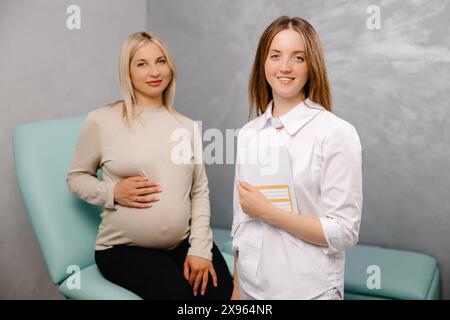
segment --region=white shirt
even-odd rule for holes
[[[343,290],[345,263],[345,251],[353,247],[358,241],[362,207],[362,151],[358,134],[352,125],[329,112],[320,105],[307,99],[277,120],[272,117],[272,103],[270,103],[265,113],[245,125],[239,132],[237,157],[249,146],[286,145],[291,162],[295,193],[299,214],[318,217],[321,223],[328,244],[328,248],[310,244],[281,229],[257,219],[251,219],[243,211],[240,205],[237,190],[240,164],[236,164],[236,173],[234,187],[234,207],[232,232],[234,253],[238,255],[238,273],[239,287],[247,294],[257,299],[313,299],[335,288],[343,297]],[[277,121],[281,121],[284,129],[276,131]]]

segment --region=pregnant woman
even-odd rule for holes
[[[120,82],[124,99],[90,112],[81,129],[71,167],[67,175],[68,190],[91,204],[103,206],[95,249],[96,262],[103,276],[110,281],[129,290],[146,299],[229,299],[232,292],[232,280],[224,260],[212,239],[208,182],[201,156],[202,150],[200,134],[192,120],[176,112],[173,105],[176,77],[174,64],[164,43],[152,34],[142,32],[131,35],[123,45],[120,57]],[[180,160],[173,151],[180,142],[174,136],[180,137],[180,133],[187,145]],[[100,167],[104,181],[97,180],[97,171]]]

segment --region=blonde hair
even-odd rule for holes
[[[265,61],[267,57],[271,43],[276,34],[289,28],[296,31],[303,37],[305,48],[306,61],[308,69],[308,80],[304,87],[304,93],[305,97],[321,105],[328,111],[332,112],[332,99],[323,52],[318,35],[313,27],[305,20],[297,17],[291,18],[285,16],[281,16],[270,24],[263,33],[260,38],[253,65],[249,82],[249,119],[255,109],[257,117],[266,111],[269,102],[273,99],[272,90],[265,76]]]
[[[119,79],[123,97],[123,99],[109,104],[109,106],[114,106],[121,102],[123,109],[123,119],[129,127],[133,126],[135,116],[136,112],[135,107],[137,103],[130,75],[130,64],[137,51],[143,46],[149,43],[152,43],[158,46],[164,54],[169,67],[171,71],[171,80],[163,93],[163,103],[165,108],[171,113],[176,116],[177,114],[173,105],[176,83],[176,70],[175,65],[164,42],[152,33],[146,32],[138,32],[129,36],[123,44],[120,55],[119,62]]]

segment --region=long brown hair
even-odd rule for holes
[[[253,65],[249,82],[249,119],[255,109],[257,117],[266,111],[269,102],[273,99],[272,90],[265,76],[265,63],[271,43],[276,34],[289,28],[296,31],[303,37],[305,48],[306,61],[308,69],[308,80],[304,87],[304,93],[305,97],[321,105],[328,111],[332,112],[332,100],[328,77],[322,47],[318,35],[314,28],[305,20],[297,17],[291,18],[287,16],[281,16],[270,24],[263,33],[260,38]]]

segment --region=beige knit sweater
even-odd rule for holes
[[[99,250],[108,249],[115,245],[123,244],[168,250],[176,247],[189,236],[190,247],[188,254],[202,257],[211,260],[212,236],[210,225],[210,208],[208,182],[201,156],[202,152],[200,132],[194,126],[194,122],[183,116],[175,117],[164,108],[139,108],[140,114],[131,131],[122,120],[122,104],[100,108],[89,113],[81,129],[71,167],[66,178],[70,192],[91,204],[103,206],[95,249]],[[147,175],[149,180],[159,182],[162,192],[158,194],[160,201],[152,203],[152,207],[143,209],[122,206],[114,201],[114,190],[116,183],[125,178],[138,175]],[[175,156],[180,153],[182,141],[187,141],[188,158],[181,163]],[[96,173],[99,167],[102,171],[103,181],[98,180]]]

